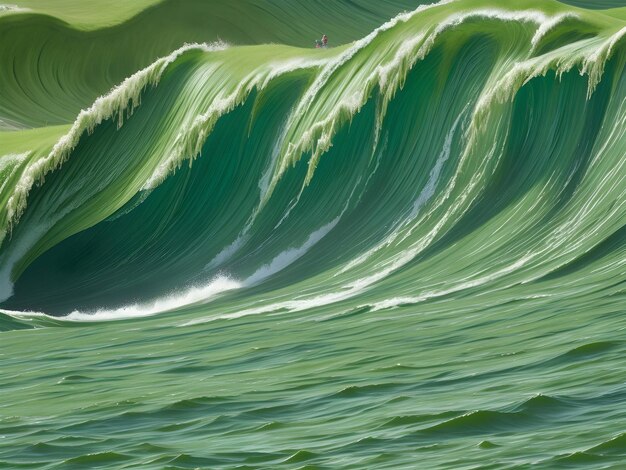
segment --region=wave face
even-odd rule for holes
[[[412,466],[418,457],[430,466],[609,465],[623,461],[624,378],[619,372],[625,344],[621,333],[626,273],[626,9],[592,11],[549,1],[528,0],[505,6],[486,0],[447,0],[405,11],[404,2],[338,2],[321,12],[298,1],[289,8],[278,2],[215,3],[212,12],[202,1],[146,3],[90,23],[83,13],[39,11],[34,0],[0,11],[1,65],[14,71],[0,77],[0,321],[6,390],[0,432],[13,445],[0,452],[0,466],[80,465],[201,467],[341,465],[371,468]],[[321,23],[337,42],[330,49],[296,48]],[[344,29],[340,20],[350,13],[355,23]]]

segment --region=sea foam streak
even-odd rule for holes
[[[205,285],[194,286],[179,293],[175,293],[149,302],[133,304],[113,309],[100,309],[86,312],[74,311],[63,317],[52,317],[59,320],[84,322],[89,321],[96,321],[117,320],[149,316],[164,312],[179,309],[191,305],[208,301],[221,293],[241,288],[241,283],[224,276],[218,276]],[[25,318],[43,316],[49,316],[42,312],[20,312],[5,310],[0,310],[2,312],[16,318]]]

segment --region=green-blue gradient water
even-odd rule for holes
[[[113,3],[23,0],[0,11],[0,468],[619,468],[626,457],[626,335],[626,10],[620,2],[447,0],[434,4],[406,1],[281,2],[272,0]],[[331,48],[313,49],[314,38],[328,33]]]

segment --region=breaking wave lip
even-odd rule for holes
[[[229,46],[225,43],[220,41],[213,44],[186,44],[165,57],[157,60],[147,67],[135,73],[104,95],[99,97],[89,108],[81,111],[73,123],[69,131],[58,140],[46,157],[38,160],[27,166],[16,185],[15,190],[8,200],[5,209],[9,232],[13,225],[17,224],[25,208],[28,195],[37,180],[41,181],[50,172],[60,167],[69,156],[70,152],[76,147],[80,138],[85,132],[89,133],[99,124],[105,120],[117,115],[119,127],[123,124],[124,112],[127,108],[134,109],[138,104],[141,91],[148,85],[157,83],[168,66],[185,53],[192,50],[201,50],[207,52],[211,52],[223,50]],[[0,239],[0,245],[4,239]]]

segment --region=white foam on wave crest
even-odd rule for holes
[[[358,52],[367,46],[381,33],[391,29],[401,22],[404,23],[408,21],[416,15],[432,8],[442,6],[453,2],[455,0],[442,0],[434,4],[421,5],[416,9],[410,12],[402,13],[375,29],[369,34],[355,43],[335,59],[327,64],[311,86],[299,104],[295,114],[295,116],[305,111],[311,104],[319,91],[329,79],[335,71],[352,58]]]
[[[490,19],[507,22],[524,22],[537,24],[537,28],[530,42],[531,51],[547,33],[564,20],[578,17],[573,12],[551,16],[539,10],[519,10],[493,9],[479,9],[453,14],[440,23],[428,35],[422,31],[401,43],[391,60],[375,67],[371,74],[360,81],[360,87],[352,93],[344,93],[343,97],[335,103],[332,110],[326,113],[324,119],[317,121],[308,127],[297,140],[288,143],[281,166],[274,179],[273,184],[293,161],[306,151],[311,151],[309,168],[304,185],[308,184],[311,180],[319,158],[332,146],[332,138],[341,122],[341,115],[354,116],[367,101],[370,91],[375,85],[379,86],[384,99],[378,111],[375,148],[378,142],[378,134],[386,112],[386,106],[415,63],[427,56],[442,33],[471,19]],[[437,3],[422,5],[412,12],[400,14],[351,46],[337,57],[326,64],[301,100],[292,116],[291,126],[297,126],[298,119],[308,111],[320,91],[336,71],[372,42],[381,33],[409,20],[423,11],[451,3],[451,0],[444,0]]]
[[[309,164],[309,168],[304,185],[310,182],[317,160],[331,145],[331,141],[343,112],[352,115],[356,114],[365,103],[368,93],[379,74],[384,75],[390,71],[380,71],[386,66],[380,66],[352,93],[345,92],[342,98],[335,105],[332,111],[322,120],[316,122],[307,128],[297,140],[288,142],[282,161],[270,185],[272,188],[284,172],[289,164],[306,149],[313,150]],[[320,91],[338,69],[371,43],[381,33],[391,29],[400,23],[405,23],[415,16],[427,10],[454,2],[456,0],[442,0],[436,3],[418,6],[414,11],[402,13],[380,26],[363,38],[355,42],[348,48],[337,56],[326,63],[298,104],[291,116],[289,123],[289,127],[293,128],[300,117],[306,114]],[[404,53],[408,53],[406,43],[399,47]],[[422,35],[414,41],[410,41],[411,46],[422,39]],[[395,56],[394,61],[399,59]]]
[[[531,41],[534,50],[542,39],[550,32],[556,28],[560,24],[568,20],[575,20],[579,19],[579,15],[571,12],[560,14],[543,21],[541,23]]]
[[[546,75],[552,69],[558,77],[578,67],[580,75],[586,75],[588,79],[587,99],[591,98],[604,73],[606,63],[612,56],[616,47],[626,36],[626,27],[624,27],[607,38],[595,37],[578,41],[537,57],[533,57],[514,63],[507,71],[491,84],[487,86],[485,92],[478,101],[474,114],[480,117],[476,121],[477,123],[486,122],[494,103],[503,103],[512,101],[518,90],[534,78]]]
[[[49,154],[42,158],[37,159],[27,166],[23,172],[12,194],[8,200],[5,208],[9,230],[19,219],[26,207],[26,201],[29,193],[36,181],[42,181],[47,174],[61,166],[78,143],[81,136],[86,132],[92,132],[95,127],[105,120],[117,115],[119,127],[123,124],[124,111],[130,112],[139,105],[141,92],[148,86],[157,84],[167,67],[183,54],[189,51],[198,50],[208,52],[222,50],[228,46],[222,42],[210,44],[186,44],[173,52],[169,55],[159,59],[147,67],[130,76],[108,93],[96,99],[90,107],[81,111],[78,115],[69,131],[56,142]]]
[[[32,152],[23,152],[25,153],[13,154],[8,154],[0,157],[0,174],[3,180],[0,186],[0,194],[4,190],[8,182],[20,165],[24,163],[30,156]]]
[[[527,22],[534,23],[539,26],[531,39],[531,44],[534,48],[544,36],[555,27],[566,19],[579,19],[578,15],[572,12],[563,13],[551,16],[539,10],[509,10],[492,8],[494,9],[480,9],[454,14],[436,28],[433,40],[442,32],[448,29],[459,25],[471,19],[489,19],[508,22]]]
[[[11,4],[0,4],[0,14],[6,12],[27,12],[32,11],[31,9]]]
[[[141,188],[144,190],[153,189],[162,183],[171,172],[180,166],[185,159],[193,160],[199,155],[206,140],[212,131],[219,118],[233,110],[245,100],[255,88],[259,90],[266,88],[272,79],[278,76],[299,70],[320,66],[324,62],[317,60],[301,59],[299,58],[273,62],[262,68],[250,73],[242,79],[231,93],[224,93],[220,91],[211,102],[207,110],[197,115],[190,123],[183,125],[173,141],[173,145],[164,161],[160,163]],[[262,199],[261,207],[267,199]]]

